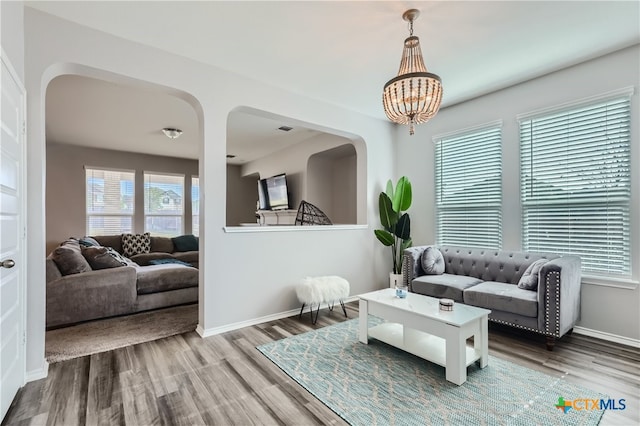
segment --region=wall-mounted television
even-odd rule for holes
[[[282,173],[265,179],[261,179],[258,183],[258,192],[260,209],[268,209],[272,210],[289,209],[288,190],[286,178],[286,174]]]

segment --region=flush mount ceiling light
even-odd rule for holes
[[[440,76],[427,72],[422,55],[418,37],[413,35],[413,23],[420,13],[418,9],[409,9],[402,16],[404,20],[409,22],[410,30],[410,36],[404,40],[404,48],[398,75],[385,84],[383,94],[383,107],[388,118],[394,123],[410,125],[410,135],[414,135],[414,125],[423,123],[435,116],[439,109],[442,97],[442,86]]]
[[[173,128],[163,128],[162,131],[167,137],[171,139],[175,139],[179,137],[183,132],[181,129]]]

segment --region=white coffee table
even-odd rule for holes
[[[396,298],[394,289],[385,289],[359,295],[359,341],[367,345],[369,336],[446,368],[446,380],[461,386],[466,380],[466,367],[477,361],[482,369],[487,366],[488,360],[488,314],[492,311],[485,309],[456,303],[452,311],[443,311],[439,309],[439,299],[413,293],[408,293],[405,299]],[[388,321],[373,327],[368,328],[368,314]],[[473,347],[467,345],[467,338],[474,336]]]

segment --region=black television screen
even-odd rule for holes
[[[269,207],[273,210],[282,209],[288,209],[289,205],[288,200],[288,191],[286,179],[286,175],[284,173],[266,179],[266,187]]]

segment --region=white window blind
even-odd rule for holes
[[[134,190],[135,173],[131,171],[110,170],[85,167],[86,195],[86,233],[93,236],[118,234],[123,233],[131,233],[133,228],[133,220],[135,199]]]
[[[165,236],[169,237],[176,236],[183,234],[184,200],[184,175],[161,174],[144,172],[144,197],[145,219],[145,231],[157,236]]]
[[[502,170],[501,147],[501,125],[493,125],[481,129],[435,139],[435,171],[438,243],[442,244],[474,247],[501,248],[502,242]]]
[[[199,184],[199,177],[192,177],[191,191],[192,213],[192,234],[199,237],[199,211],[200,199],[199,195],[200,191]]]
[[[583,271],[611,275],[630,276],[630,98],[626,96],[615,99],[604,100],[520,120],[521,158],[521,193],[523,212],[523,244],[525,250],[577,255],[581,257]]]

